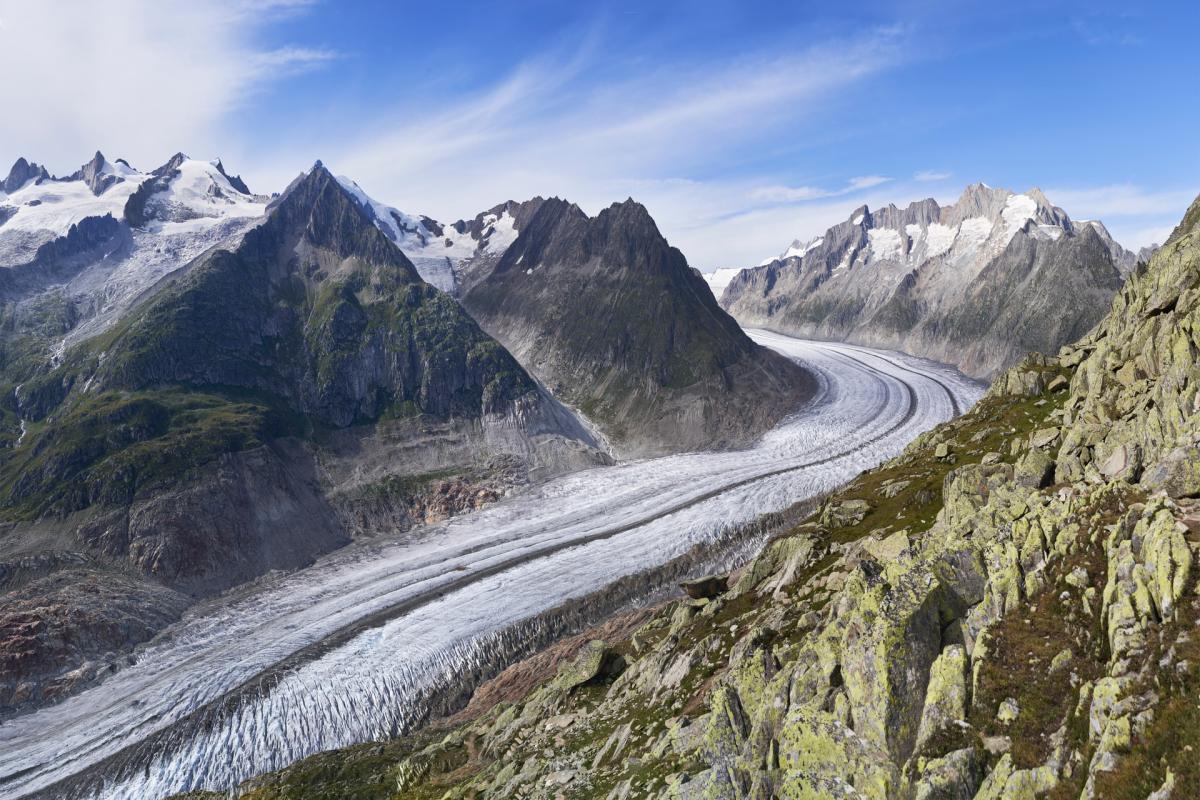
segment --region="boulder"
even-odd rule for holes
[[[1055,462],[1046,452],[1034,449],[1030,451],[1020,458],[1015,465],[1013,477],[1015,482],[1020,486],[1028,488],[1044,488],[1053,482],[1055,473]]]
[[[1099,468],[1100,473],[1108,480],[1114,480],[1134,476],[1140,466],[1141,456],[1139,446],[1131,444],[1121,444],[1112,449],[1109,453],[1101,462]]]
[[[728,588],[728,575],[710,575],[679,583],[681,587],[688,596],[693,599],[712,599],[726,592]]]
[[[1193,444],[1188,446],[1174,448],[1155,464],[1148,467],[1140,482],[1151,489],[1162,489],[1173,497],[1191,497],[1200,496],[1200,445]]]
[[[573,660],[560,668],[556,681],[560,688],[570,691],[585,685],[602,682],[615,677],[625,670],[625,659],[602,640],[592,640],[585,645]]]
[[[930,667],[929,680],[917,738],[917,750],[935,735],[956,721],[965,719],[967,711],[967,693],[966,678],[968,661],[965,647],[958,645],[951,645],[943,650]]]

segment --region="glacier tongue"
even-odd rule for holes
[[[711,545],[759,515],[827,491],[900,450],[915,434],[958,413],[978,398],[981,387],[946,368],[897,355],[841,345],[813,343],[755,331],[754,339],[804,361],[818,373],[820,396],[747,451],[674,455],[572,474],[482,511],[388,542],[372,542],[333,554],[308,569],[265,582],[254,595],[236,595],[183,622],[138,653],[137,662],[103,683],[61,703],[0,725],[0,796],[152,798],[200,787],[223,789],[317,751],[403,732],[430,709],[435,688],[475,669],[496,668],[503,653],[516,653],[514,637],[564,601],[593,593],[632,571],[665,563],[701,545]]]

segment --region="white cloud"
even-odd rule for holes
[[[1044,192],[1054,203],[1067,210],[1073,217],[1107,219],[1117,217],[1171,214],[1179,218],[1194,199],[1194,192],[1184,190],[1150,191],[1143,187],[1131,184],[1115,184],[1106,186],[1082,188],[1050,188]]]
[[[871,188],[890,181],[891,179],[887,177],[876,175],[869,175],[851,178],[849,183],[851,189],[856,190]]]
[[[851,177],[840,189],[829,189],[813,186],[803,186],[793,187],[782,185],[771,185],[757,186],[747,191],[744,196],[758,204],[793,204],[817,199],[837,197],[863,191],[890,182],[890,178],[876,175]]]
[[[281,16],[300,12],[310,3],[293,0],[214,0],[200,4],[186,0],[108,0],[104,2],[47,3],[0,0],[0,15],[6,20],[0,35],[0,103],[10,116],[0,128],[0,157],[11,160],[23,154],[60,173],[74,170],[100,148],[110,157],[124,157],[141,168],[152,168],[178,149],[213,158],[216,143],[229,140],[222,128],[229,114],[251,101],[268,82],[320,64],[334,56],[329,51],[302,47],[263,48],[255,42],[263,27]]]
[[[1152,190],[1133,184],[1114,184],[1106,186],[1077,188],[1050,188],[1045,193],[1052,202],[1066,210],[1075,219],[1097,219],[1102,221],[1116,240],[1126,248],[1133,249],[1164,242],[1195,198],[1194,190]]]
[[[727,261],[732,251],[711,252],[694,231],[751,207],[818,198],[877,186],[881,176],[866,176],[835,190],[715,176],[699,181],[678,179],[732,166],[739,154],[750,154],[783,129],[802,136],[806,125],[819,126],[825,97],[901,61],[907,56],[903,33],[877,31],[860,39],[801,49],[787,56],[665,66],[620,78],[591,79],[589,57],[545,58],[529,63],[473,95],[425,107],[428,112],[403,116],[392,110],[362,122],[354,139],[294,139],[276,159],[290,165],[287,174],[251,175],[255,184],[280,185],[316,156],[361,184],[368,193],[399,208],[445,220],[469,216],[506,199],[545,195],[565,196],[592,212],[629,195],[646,203],[665,233],[698,267]],[[790,235],[786,229],[775,230],[776,239]]]
[[[828,196],[829,192],[815,187],[808,186],[792,187],[775,185],[756,187],[747,193],[748,199],[770,203],[790,203]]]
[[[946,180],[952,177],[952,173],[943,171],[929,170],[917,171],[913,176],[913,179],[920,182],[933,182]]]

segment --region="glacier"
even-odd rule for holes
[[[394,537],[371,540],[331,554],[303,571],[269,577],[201,607],[136,653],[133,663],[100,684],[63,702],[0,724],[0,797],[156,798],[197,788],[224,790],[255,774],[274,770],[315,752],[404,733],[427,716],[435,689],[495,665],[497,653],[516,654],[540,616],[572,599],[585,597],[630,574],[727,541],[730,532],[767,513],[819,496],[893,455],[919,433],[964,411],[980,397],[983,387],[949,368],[892,352],[795,339],[766,331],[749,331],[755,340],[801,361],[816,373],[821,387],[814,399],[747,450],[682,454],[568,474],[476,513]]]

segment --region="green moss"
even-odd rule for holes
[[[182,387],[152,391],[85,394],[51,424],[31,428],[22,445],[0,467],[0,496],[5,516],[23,518],[72,512],[96,503],[126,503],[143,487],[171,482],[224,454],[255,447],[274,437],[297,432],[303,422],[268,401],[234,393],[191,392]]]

